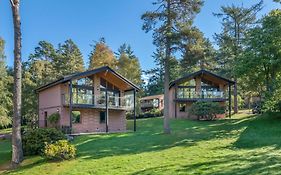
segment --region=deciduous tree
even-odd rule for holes
[[[101,38],[100,41],[97,42],[93,45],[90,46],[94,47],[89,56],[89,68],[87,69],[94,69],[103,66],[108,66],[112,68],[112,69],[116,69],[117,61],[116,56],[115,58],[114,54],[111,49],[107,46],[104,38]]]

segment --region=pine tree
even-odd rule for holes
[[[82,54],[80,50],[76,44],[70,39],[67,39],[63,44],[59,44],[58,48],[56,52],[56,56],[54,62],[54,68],[58,71],[58,75],[61,76],[63,76],[79,72],[83,72],[85,70],[84,67],[84,63]]]
[[[14,82],[13,103],[13,108],[12,141],[12,167],[16,167],[17,166],[22,162],[23,158],[22,140],[21,133],[21,108],[22,104],[21,100],[22,96],[22,86],[21,88],[22,81],[22,77],[21,50],[21,30],[20,9],[20,0],[10,0],[13,17],[14,33]]]
[[[164,65],[164,133],[170,133],[169,118],[169,92],[170,70],[169,65],[172,54],[176,52],[176,48],[178,41],[180,37],[180,31],[184,28],[188,28],[192,22],[195,16],[199,11],[203,1],[197,0],[158,0],[152,4],[157,6],[157,10],[147,12],[140,17],[144,20],[143,29],[146,32],[153,31],[153,41],[156,46],[165,48],[165,57],[163,61]]]
[[[41,86],[47,83],[55,80],[59,75],[59,71],[55,69],[55,63],[54,65],[57,56],[56,53],[55,49],[52,44],[45,41],[40,41],[34,51],[34,53],[30,54],[28,62],[25,63],[26,69],[29,72],[31,80],[38,86]]]
[[[141,85],[142,82],[141,77],[141,69],[140,64],[138,59],[134,54],[129,45],[123,44],[123,46],[122,44],[118,50],[117,56],[118,54],[119,56],[119,57],[117,65],[117,71],[122,75],[137,85]]]
[[[89,56],[89,68],[87,69],[91,70],[100,67],[104,66],[108,66],[112,68],[112,69],[116,69],[117,63],[117,61],[111,49],[107,46],[104,38],[101,38],[99,42],[97,42],[93,45],[90,46],[94,47]]]
[[[10,118],[12,107],[12,93],[9,88],[12,82],[12,77],[8,75],[5,61],[4,46],[5,43],[3,39],[1,37],[0,40],[0,105],[0,128],[6,127],[10,125],[11,125],[11,116]]]

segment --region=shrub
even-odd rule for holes
[[[60,117],[60,114],[58,113],[54,113],[52,114],[48,117],[48,121],[53,124],[55,124],[59,121]]]
[[[52,143],[56,141],[66,139],[66,137],[61,131],[57,130],[54,128],[39,128],[35,129],[30,129],[23,132],[23,147],[24,155],[35,155],[43,153],[45,145],[45,143]]]
[[[198,121],[200,119],[211,120],[215,119],[217,114],[222,114],[226,111],[224,111],[224,107],[220,106],[219,103],[215,102],[206,102],[198,101],[200,102],[193,103],[191,107],[190,112],[192,115],[196,115],[198,117]]]
[[[44,155],[47,159],[54,160],[68,160],[74,158],[76,154],[76,150],[75,146],[70,144],[67,140],[60,140],[54,143],[48,144],[45,145],[44,153]]]
[[[137,118],[147,118],[158,117],[163,116],[163,110],[160,110],[155,108],[148,111],[144,112],[141,112],[138,116],[137,114]],[[129,112],[131,113],[126,113],[126,118],[128,119],[132,119],[134,118],[133,113]]]

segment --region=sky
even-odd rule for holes
[[[45,40],[53,44],[55,47],[66,40],[71,38],[79,47],[83,55],[85,63],[88,64],[88,56],[92,48],[90,45],[102,37],[105,37],[107,44],[113,51],[117,51],[120,45],[124,43],[130,44],[135,54],[139,58],[143,71],[155,67],[154,61],[152,57],[155,47],[152,43],[152,33],[145,33],[142,29],[142,21],[140,17],[145,12],[156,8],[151,3],[155,0],[21,0],[22,41],[22,59],[27,60],[30,53],[32,53],[40,40]],[[205,36],[213,41],[213,35],[220,32],[221,28],[220,20],[212,15],[213,12],[219,12],[222,5],[229,5],[233,4],[242,5],[246,7],[250,6],[258,2],[258,0],[205,0],[204,5],[195,19],[195,25],[203,32]],[[5,53],[7,57],[7,65],[13,66],[13,28],[11,8],[8,0],[0,0],[0,36],[6,41]],[[280,8],[280,4],[275,3],[270,0],[264,0],[264,7],[258,16],[260,17],[275,8]]]

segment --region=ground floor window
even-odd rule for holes
[[[46,110],[44,113],[44,126],[47,127],[48,114]]]
[[[81,123],[81,112],[79,111],[72,111],[72,123]]]
[[[185,112],[186,110],[186,104],[184,104],[180,103],[179,108],[180,113],[181,112]]]
[[[100,111],[100,123],[105,123],[106,117],[106,112],[104,111]]]

